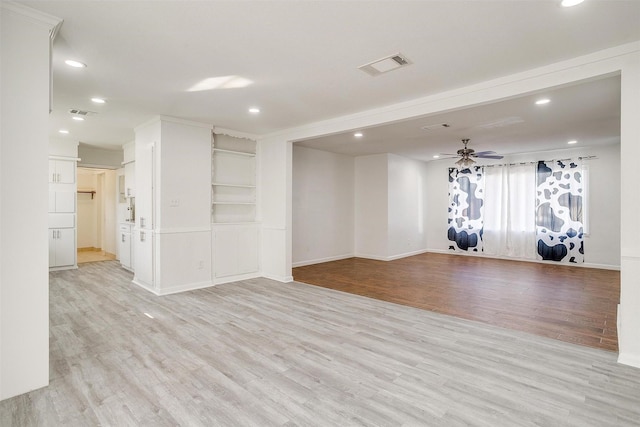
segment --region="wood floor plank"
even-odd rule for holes
[[[613,351],[618,351],[616,321],[620,290],[620,271],[596,269],[445,254],[426,253],[393,261],[381,261],[358,258],[353,258],[294,268],[293,277],[297,281],[482,322],[535,334],[568,342]]]
[[[419,426],[640,426],[640,370],[616,363],[616,354],[447,315],[299,283],[280,283],[264,279],[255,279],[159,298],[131,284],[131,275],[113,261],[82,265],[79,269],[51,273],[51,386],[0,402],[0,426],[128,426]]]

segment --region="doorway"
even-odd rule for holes
[[[94,168],[78,167],[77,172],[78,193],[77,198],[77,263],[81,263],[112,260],[116,259],[116,220],[117,174],[115,170]]]

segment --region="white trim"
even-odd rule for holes
[[[1,1],[0,7],[6,10],[27,18],[36,24],[45,25],[48,27],[50,31],[54,29],[57,34],[58,29],[57,28],[63,21],[63,19],[57,17],[12,1]]]
[[[156,235],[171,234],[195,233],[206,232],[211,232],[211,226],[207,227],[193,227],[173,228],[169,228],[155,229],[154,231]]]
[[[73,161],[80,162],[81,160],[81,158],[75,157],[59,156],[55,155],[49,155],[49,159],[52,160],[58,160]]]
[[[300,141],[322,135],[336,134],[357,129],[365,129],[369,127],[398,122],[407,119],[445,112],[501,100],[563,84],[571,84],[581,80],[598,77],[608,74],[617,74],[621,68],[620,63],[611,63],[612,60],[640,51],[640,40],[625,44],[518,73],[404,102],[398,103],[353,114],[274,132],[261,136],[259,141],[275,139],[281,139],[292,142]],[[556,73],[565,73],[557,78]]]
[[[640,355],[634,354],[624,353],[620,353],[618,356],[618,363],[630,366],[637,368],[640,368]]]
[[[178,118],[169,116],[160,115],[153,118],[135,127],[134,128],[134,132],[138,132],[141,129],[160,122],[167,122],[185,125],[196,127],[204,128],[209,130],[213,129],[213,125],[211,124],[193,121]]]
[[[261,274],[263,275],[258,277],[263,277],[268,279],[273,280],[280,282],[285,283],[293,282],[294,280],[293,276],[279,276],[267,274]]]
[[[198,282],[179,285],[161,289],[154,293],[157,295],[161,296],[173,294],[200,289],[207,288],[215,285],[210,281],[201,281],[203,282]]]
[[[368,259],[383,261],[388,261],[387,257],[376,255],[359,253],[355,253],[354,257]]]
[[[243,139],[247,139],[255,142],[260,137],[255,134],[238,131],[220,127],[214,126],[213,131],[214,134],[219,134]]]
[[[498,259],[512,261],[528,262],[558,266],[601,269],[611,270],[615,270],[619,271],[621,269],[620,265],[599,264],[593,263],[566,263],[542,260],[537,259],[515,258],[488,255],[480,252],[476,253],[474,252],[456,251],[437,249],[428,249],[424,252],[464,256],[468,256],[493,259]]]
[[[630,247],[624,248],[625,247],[621,248],[621,258],[630,258],[635,259],[640,258],[640,247],[634,247],[628,248]]]
[[[131,283],[132,283],[147,291],[148,291],[156,295],[159,295],[157,291],[153,288],[148,285],[141,282],[134,276],[134,277]]]
[[[257,278],[262,276],[257,272],[248,273],[235,275],[226,276],[219,278],[214,278],[213,283],[215,285],[217,285],[246,280]]]
[[[346,259],[355,257],[356,256],[352,253],[346,254],[341,255],[322,258],[292,263],[292,268],[322,263]]]
[[[429,250],[426,249],[422,249],[420,250],[414,251],[396,255],[390,256],[387,257],[386,260],[389,261],[400,259],[417,255],[425,253]]]

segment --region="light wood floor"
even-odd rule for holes
[[[95,262],[111,260],[115,260],[115,255],[101,250],[96,248],[80,248],[77,252],[77,262],[78,264],[90,262]]]
[[[620,291],[620,271],[503,260],[447,254],[426,253],[389,262],[355,258],[312,265],[293,269],[294,280],[298,281],[469,319],[587,346],[617,351],[617,307]]]
[[[481,323],[300,283],[280,283],[264,279],[250,280],[159,298],[131,284],[131,275],[112,261],[83,264],[77,269],[50,273],[51,310],[51,386],[0,403],[0,426],[319,426],[640,426],[640,370],[617,364],[615,354]]]

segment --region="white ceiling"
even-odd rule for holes
[[[573,8],[561,8],[558,1],[105,1],[52,1],[23,1],[19,2],[64,19],[53,52],[54,94],[50,134],[56,138],[61,127],[71,131],[65,138],[101,147],[117,147],[134,139],[133,128],[158,114],[177,117],[259,135],[408,100],[526,70],[624,43],[640,40],[640,1],[587,1]],[[459,138],[469,137],[477,150],[489,149],[506,153],[531,149],[541,138],[565,142],[568,122],[574,129],[591,130],[592,142],[609,140],[619,114],[619,83],[615,78],[552,93],[555,101],[544,110],[530,108],[530,99],[511,100],[508,105],[496,105],[365,131],[367,144],[328,138],[325,147],[354,155],[358,146],[365,152],[389,151],[429,159],[435,152],[456,150]],[[394,53],[403,53],[413,64],[408,67],[374,77],[358,70],[359,66]],[[238,76],[254,82],[247,87],[188,92],[189,88],[209,77]],[[433,120],[452,121],[452,129],[426,137],[420,127]],[[500,129],[473,129],[479,125],[510,117],[520,117],[524,122]],[[67,112],[71,107],[98,112],[83,122],[73,122]],[[84,69],[72,69],[62,62],[71,57],[89,65]],[[556,121],[544,121],[545,130],[530,138],[525,134],[539,128],[543,115]],[[91,96],[102,96],[109,102],[102,106],[90,103]],[[260,115],[250,115],[247,110],[253,105],[262,108]],[[435,141],[430,149],[419,149],[424,140]],[[392,147],[381,142],[388,135],[393,136]]]

